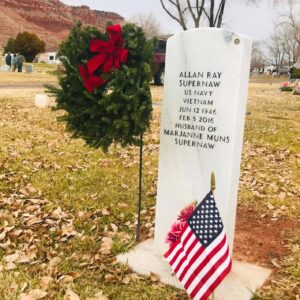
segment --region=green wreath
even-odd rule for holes
[[[119,143],[123,146],[130,144],[138,144],[141,136],[149,127],[151,118],[152,106],[150,88],[151,72],[150,68],[155,40],[147,40],[142,29],[133,24],[125,24],[122,29],[118,24],[107,27],[107,32],[101,32],[92,27],[84,27],[80,23],[70,31],[69,37],[60,45],[59,56],[65,69],[59,76],[59,88],[50,87],[50,92],[56,96],[57,109],[63,109],[68,113],[61,118],[67,123],[67,129],[72,132],[74,138],[83,138],[88,145],[105,150],[113,143]]]

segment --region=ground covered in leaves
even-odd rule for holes
[[[135,235],[138,182],[138,150],[135,146],[124,149],[112,147],[108,154],[86,147],[81,140],[72,140],[65,130],[64,124],[57,122],[57,117],[64,112],[35,108],[33,95],[42,91],[38,89],[14,89],[10,87],[0,91],[0,299],[10,300],[55,299],[73,300],[82,299],[106,300],[155,299],[188,299],[184,292],[159,283],[155,274],[145,278],[134,273],[129,269],[116,263],[116,255],[135,246]],[[274,270],[271,280],[255,295],[253,299],[284,300],[298,300],[300,291],[300,238],[299,231],[300,195],[299,170],[300,154],[300,97],[278,91],[278,84],[251,83],[250,90],[240,184],[236,239],[234,252],[235,258],[270,267]],[[145,136],[144,159],[144,186],[142,220],[142,240],[153,236],[159,140],[159,127],[161,106],[155,105],[151,131]],[[161,102],[162,88],[153,87],[153,102]]]

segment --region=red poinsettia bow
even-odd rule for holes
[[[109,73],[113,69],[120,69],[120,64],[126,62],[128,54],[128,49],[122,48],[124,42],[121,33],[122,30],[120,24],[115,24],[117,25],[107,26],[108,41],[105,41],[97,39],[92,39],[90,45],[90,51],[94,53],[99,53],[87,61],[87,67],[80,65],[79,70],[85,86],[91,94],[94,90],[94,89],[104,84],[105,80],[100,76],[94,74],[96,70],[100,69],[104,73]]]

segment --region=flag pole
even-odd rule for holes
[[[139,152],[139,183],[138,202],[138,220],[136,230],[136,241],[139,242],[140,238],[141,217],[142,196],[142,174],[143,156],[143,134],[140,135]]]
[[[215,175],[213,171],[211,174],[211,191],[213,194],[216,188],[216,184]]]
[[[213,171],[211,174],[211,183],[210,181],[211,189],[211,193],[213,194],[216,188],[216,184],[215,175]],[[215,294],[213,291],[212,296],[212,300],[215,300]]]

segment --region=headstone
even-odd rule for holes
[[[25,69],[26,71],[26,73],[32,73],[33,71],[33,66],[31,64],[27,64]]]
[[[168,40],[161,133],[155,235],[154,243],[156,252],[163,254],[168,247],[165,241],[166,235],[180,211],[194,200],[201,201],[210,190],[210,184],[211,172],[215,172],[216,180],[215,198],[226,229],[228,239],[232,249],[234,233],[240,165],[246,107],[246,102],[250,68],[251,42],[249,38],[225,30],[206,28],[187,31],[172,37]]]
[[[247,37],[221,29],[211,28],[204,28],[185,31],[173,36],[167,42],[165,81],[161,129],[155,231],[154,241],[150,240],[144,242],[128,253],[118,256],[118,262],[128,263],[131,268],[137,272],[145,275],[153,272],[159,274],[162,282],[182,288],[181,284],[176,277],[171,275],[171,268],[163,258],[168,246],[165,241],[168,232],[182,209],[196,200],[200,203],[210,190],[211,173],[214,172],[216,180],[215,198],[224,224],[231,250],[233,243],[235,224],[240,165],[246,109],[246,101],[250,70],[251,40]],[[232,271],[219,287],[215,294],[215,300],[250,300],[253,292],[263,284],[270,274],[270,270],[243,263],[234,262]]]
[[[0,67],[0,71],[3,72],[8,72],[10,69],[11,68],[7,65],[1,65]]]
[[[36,94],[35,97],[35,106],[39,108],[44,108],[48,107],[50,103],[49,102],[49,97],[47,95],[43,94]]]

